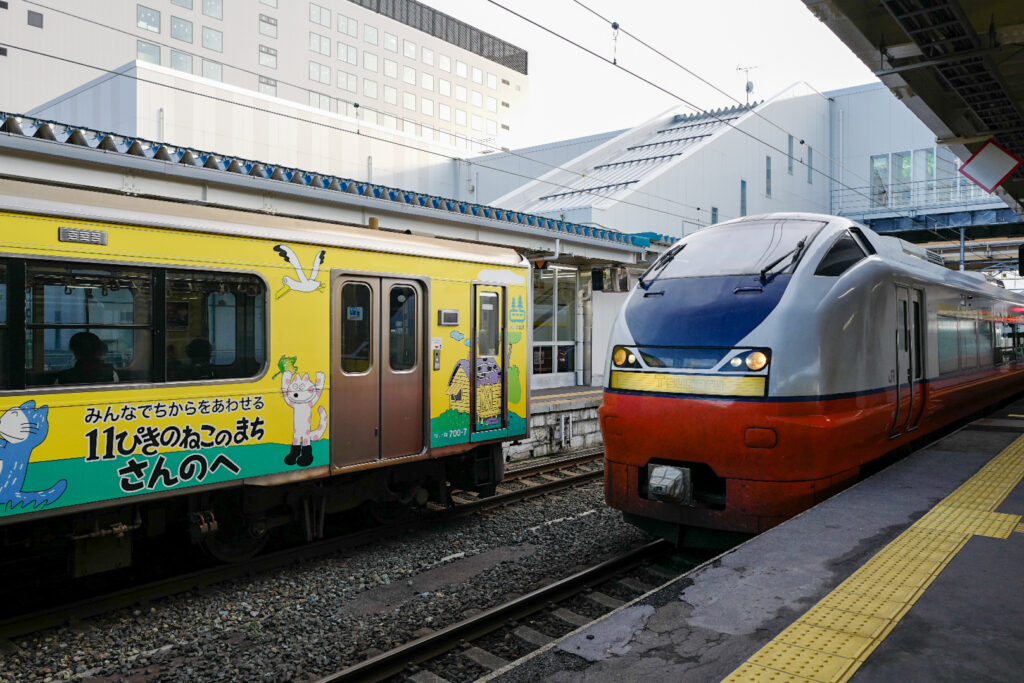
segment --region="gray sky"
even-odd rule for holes
[[[798,0],[549,0],[494,0],[597,53],[642,76],[701,108],[717,108],[745,101],[745,75],[737,67],[757,67],[749,72],[754,85],[753,99],[765,99],[802,80],[821,92],[875,81],[871,72]],[[429,5],[526,49],[529,54],[530,114],[516,146],[531,145],[636,125],[682,102],[484,0],[422,0]],[[718,92],[622,33],[628,31],[725,92]],[[621,25],[616,42],[611,27],[587,9]]]

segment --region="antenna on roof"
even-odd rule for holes
[[[745,71],[745,76],[746,82],[745,86],[746,96],[746,103],[748,107],[750,103],[750,95],[754,89],[754,84],[749,78],[749,72],[757,68],[756,66],[746,67],[737,66],[736,71]]]

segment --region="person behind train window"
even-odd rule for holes
[[[208,340],[196,337],[186,346],[185,351],[188,358],[182,374],[185,379],[214,379],[214,372],[211,364],[212,352],[212,345]]]
[[[82,331],[73,335],[69,341],[69,348],[75,358],[74,365],[61,371],[57,374],[57,384],[65,384],[98,383],[117,382],[118,376],[112,365],[105,362],[106,345],[94,332]]]

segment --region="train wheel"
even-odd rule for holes
[[[269,534],[266,525],[247,517],[244,513],[241,491],[223,491],[214,493],[207,498],[205,508],[212,511],[217,524],[216,530],[202,537],[202,544],[207,553],[220,562],[229,563],[239,563],[253,558],[265,547],[269,539]]]

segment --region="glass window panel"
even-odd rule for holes
[[[342,371],[351,374],[360,374],[369,371],[372,361],[371,349],[372,343],[372,292],[365,283],[347,283],[342,287],[341,298],[341,337],[340,342]]]
[[[576,271],[556,270],[557,280],[557,322],[556,337],[557,341],[574,341],[576,336]]]
[[[557,348],[557,363],[556,372],[575,372],[575,361],[574,357],[575,345],[559,345]]]
[[[375,27],[365,24],[364,25],[364,32],[363,30],[364,40],[368,43],[374,45],[378,45],[378,31]]]
[[[193,39],[193,25],[191,21],[172,16],[171,19],[171,37],[185,42],[192,43]]]
[[[553,356],[554,350],[552,346],[535,346],[533,349],[533,374],[549,374],[553,372]]]
[[[971,369],[977,367],[978,363],[978,348],[977,329],[974,320],[957,320],[958,326],[960,350],[960,360],[962,369]]]
[[[223,19],[223,0],[203,0],[203,5],[202,10],[203,14],[218,19]]]
[[[479,317],[477,335],[477,356],[499,356],[501,315],[498,294],[493,292],[482,292],[479,296]]]
[[[142,5],[137,5],[137,27],[158,33],[161,31],[161,16],[159,11]]]
[[[161,60],[160,53],[160,46],[143,41],[137,41],[137,59],[141,61],[157,64],[159,65]]]
[[[938,316],[938,341],[939,369],[940,373],[955,372],[959,367],[959,352],[957,320],[953,318]]]
[[[223,65],[219,63],[203,59],[202,65],[203,63],[203,76],[206,78],[219,81],[223,81]]]
[[[166,342],[167,378],[171,381],[248,377],[258,374],[266,362],[265,325],[266,292],[263,281],[254,275],[197,271],[168,271],[166,279]]]
[[[534,330],[533,339],[538,342],[553,341],[554,327],[553,321],[554,313],[555,279],[555,271],[548,269],[535,271],[534,282]]]
[[[871,156],[871,203],[872,207],[883,207],[888,205],[889,199],[889,154]]]
[[[193,59],[191,55],[172,50],[171,53],[171,68],[188,73],[192,73],[193,69]]]
[[[207,27],[203,27],[203,47],[216,51],[221,52],[223,51],[223,32]]]
[[[171,3],[177,5],[184,7],[188,9],[193,9],[193,0],[171,0]]]
[[[405,371],[413,369],[417,363],[417,314],[416,293],[413,288],[406,286],[396,286],[391,289],[389,299],[389,361],[391,369],[395,371]]]
[[[837,276],[844,272],[853,265],[867,256],[849,232],[837,241],[822,259],[817,268],[814,275],[829,276]]]

